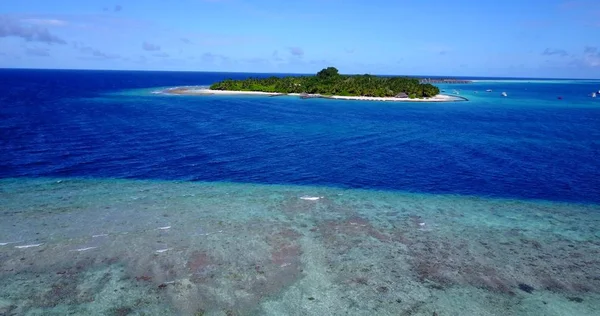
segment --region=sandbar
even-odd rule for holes
[[[283,93],[252,91],[241,91],[219,90],[213,90],[203,87],[176,87],[161,91],[162,94],[189,95],[250,95],[273,96],[297,96],[303,98],[319,98],[345,100],[378,101],[407,102],[446,102],[467,101],[467,99],[462,97],[443,94],[439,94],[433,97],[418,99],[391,97],[379,97],[357,96],[334,96],[315,94]]]

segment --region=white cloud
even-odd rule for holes
[[[21,21],[25,23],[36,25],[47,26],[65,26],[69,23],[68,22],[63,20],[57,19],[46,19],[31,18],[27,19],[22,19]]]
[[[583,60],[588,66],[595,67],[600,66],[600,52],[598,52],[598,48],[596,47],[586,46],[584,49],[584,53]]]
[[[158,45],[147,42],[143,42],[142,44],[142,48],[147,51],[160,51],[161,49],[162,48]]]
[[[0,38],[5,37],[18,37],[30,42],[43,42],[49,44],[66,44],[66,41],[50,32],[46,27],[39,25],[29,25],[5,15],[0,15]]]

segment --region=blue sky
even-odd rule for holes
[[[366,73],[408,75],[503,76],[567,78],[600,78],[600,7],[596,0],[455,0],[451,1],[417,0],[310,0],[290,1],[256,0],[124,0],[113,2],[105,0],[1,0],[0,15],[0,67],[37,68],[167,70],[314,73],[326,66],[335,66],[343,73]]]

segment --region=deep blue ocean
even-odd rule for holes
[[[0,70],[0,178],[25,177],[67,177],[157,179],[192,181],[225,181],[251,183],[312,185],[417,192],[582,202],[600,202],[600,98],[592,99],[589,94],[600,89],[600,81],[547,80],[487,81],[441,87],[449,93],[455,89],[470,101],[447,103],[396,103],[251,96],[168,96],[151,93],[165,87],[189,85],[207,85],[222,79],[266,75],[225,73],[32,70]],[[507,99],[500,96],[501,90],[509,93]]]

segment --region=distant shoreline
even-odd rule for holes
[[[416,98],[412,99],[408,98],[388,97],[349,96],[345,96],[312,94],[290,93],[280,93],[256,91],[241,91],[219,90],[212,90],[208,88],[190,87],[178,87],[167,89],[161,91],[162,94],[195,96],[222,95],[246,95],[269,96],[273,97],[280,96],[296,96],[302,98],[317,98],[343,100],[377,101],[398,102],[447,102],[468,101],[468,99],[462,97],[439,94],[433,97],[420,99]]]

